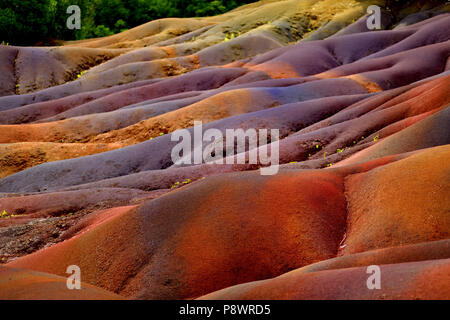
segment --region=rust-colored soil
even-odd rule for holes
[[[109,37],[67,42],[57,47],[20,47],[0,45],[0,276],[0,299],[450,299],[450,90],[450,6],[434,0],[407,1],[263,0],[214,17],[160,19]],[[215,155],[225,154],[234,163],[176,163],[172,154],[180,140],[173,134],[182,128],[193,138],[198,129],[192,126],[200,120],[205,131],[226,135],[228,130],[279,130],[278,141],[249,139],[247,149],[228,156],[226,144],[218,145]],[[266,163],[259,157],[255,163],[248,163],[252,152],[276,151],[279,147],[279,170],[273,175],[264,175]],[[83,290],[74,292],[65,288],[66,269],[72,264],[81,267]],[[366,10],[369,5],[390,6],[381,12],[382,30],[368,30]],[[381,289],[371,290],[366,284],[370,264],[381,267]],[[184,160],[193,160],[209,146],[188,141]],[[242,156],[246,163],[235,163]]]

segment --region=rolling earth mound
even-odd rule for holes
[[[0,47],[0,299],[437,299],[450,299],[450,6],[443,1],[262,0],[214,17],[159,19],[109,37],[67,42],[57,47]],[[279,139],[245,139],[246,149],[229,155],[229,145],[215,141],[214,153],[226,157],[226,164],[196,160],[199,154],[212,153],[207,143],[186,142],[190,152],[183,154],[184,164],[172,160],[180,131],[195,137],[198,131],[197,121],[201,121],[203,132],[210,129],[222,138],[230,130],[279,130]],[[268,151],[279,150],[276,175],[263,174],[268,165],[261,156],[251,163],[252,154]],[[80,267],[83,290],[66,290],[67,267],[73,265]],[[366,285],[368,265],[381,269],[381,289],[371,291]],[[368,6],[381,6],[380,30],[368,30]]]

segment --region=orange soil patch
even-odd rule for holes
[[[48,162],[69,159],[109,151],[122,147],[123,145],[119,143],[105,144],[75,144],[53,143],[39,143],[19,142],[21,143],[4,144],[0,144],[0,178],[2,178],[15,173],[40,164]]]
[[[300,269],[269,280],[248,283],[229,288],[201,297],[201,299],[236,300],[263,300],[267,299],[282,300],[334,300],[357,299],[441,299],[446,300],[450,298],[450,288],[448,284],[450,280],[450,259],[435,260],[395,264],[381,265],[381,289],[375,290],[368,290],[366,283],[368,278],[367,267],[361,267],[322,271],[318,272],[304,273]]]
[[[277,62],[271,63],[273,62],[269,62],[259,65],[254,65],[248,64],[244,66],[252,71],[261,71],[265,73],[274,79],[291,78],[296,78],[301,77],[295,69],[290,65],[286,63]]]
[[[341,246],[340,254],[348,254],[381,248],[450,238],[450,200],[448,196],[448,191],[450,187],[449,170],[445,165],[450,156],[450,146],[443,146],[426,150],[402,160],[374,169],[368,172],[349,176],[346,180],[346,194],[348,202],[347,234],[345,240]]]
[[[197,296],[238,283],[271,277],[307,264],[335,256],[345,222],[345,201],[343,195],[341,176],[325,172],[317,172],[293,174],[289,172],[268,178],[255,172],[218,178],[209,178],[188,188],[180,189],[140,206],[136,211],[132,210],[115,217],[91,230],[69,240],[11,262],[10,266],[23,267],[62,275],[68,263],[79,265],[86,274],[85,281],[124,295],[142,298],[187,298]],[[242,190],[251,190],[243,194]]]
[[[368,79],[361,75],[352,75],[344,77],[345,78],[351,79],[355,81],[363,87],[370,93],[379,92],[383,91],[383,90],[380,85],[379,85],[375,82]]]
[[[183,129],[193,126],[195,120],[202,120],[203,124],[235,115],[264,109],[275,106],[276,101],[267,94],[263,94],[255,95],[244,89],[240,89],[221,93],[186,107],[142,121],[138,123],[119,130],[114,130],[107,133],[98,135],[88,141],[95,143],[104,143],[119,142],[125,144],[132,144],[144,141],[158,136],[162,133],[170,133],[178,129]]]
[[[57,276],[33,271],[0,266],[0,300],[123,300],[124,298],[112,293],[82,282],[80,290],[69,290],[67,287],[67,278]]]

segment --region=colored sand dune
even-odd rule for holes
[[[58,47],[0,47],[0,299],[450,299],[450,7],[437,1],[412,1],[381,11],[381,30],[368,30],[366,10],[369,5],[386,6],[386,1],[274,1],[258,1],[216,17],[157,20],[110,37],[68,42]],[[195,136],[194,121],[202,121],[203,130],[212,129],[224,135],[231,129],[279,129],[279,141],[267,141],[255,147],[258,151],[279,147],[279,171],[274,175],[260,175],[264,163],[201,163],[181,164],[173,162],[173,133],[183,129]],[[81,269],[82,290],[66,290],[67,267],[74,265]],[[381,289],[366,288],[367,266],[379,265],[382,275]],[[196,147],[203,153],[206,147],[188,143],[193,153],[183,156],[194,161]],[[251,149],[232,157],[250,158]]]

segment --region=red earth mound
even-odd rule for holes
[[[0,285],[2,289],[0,292],[0,300],[120,300],[125,299],[119,296],[102,289],[83,283],[80,290],[68,290],[66,282],[66,278],[38,272],[0,266]]]
[[[436,164],[449,155],[449,148],[445,146],[430,149],[389,164],[374,164],[369,168],[358,166],[321,171],[288,170],[271,177],[262,176],[257,173],[235,174],[210,178],[186,187],[122,213],[80,235],[64,242],[16,260],[7,265],[62,275],[68,263],[75,264],[88,271],[85,282],[134,298],[178,299],[196,297],[208,292],[235,284],[268,278],[322,260],[355,252],[447,238],[448,202],[440,184],[447,171]],[[425,194],[434,193],[434,198],[417,198],[421,206],[411,201],[411,208],[418,208],[416,214],[402,224],[391,202],[405,203],[411,195],[410,189],[396,187],[393,181],[403,181],[401,167],[405,173],[412,169],[429,180],[429,188]],[[376,210],[357,207],[371,201],[366,190],[380,190],[373,200],[383,204]],[[364,182],[369,184],[356,190],[364,192],[364,199],[357,199],[358,193],[351,189]],[[365,210],[370,213],[359,219],[355,210]],[[384,192],[388,187],[397,189],[394,198],[392,192]],[[112,263],[107,259],[113,252],[116,257]],[[422,207],[430,208],[420,215]],[[392,178],[384,178],[384,172]],[[418,222],[410,219],[417,216]],[[378,220],[381,227],[376,228]]]
[[[57,47],[20,47],[0,45],[0,268],[0,299],[118,299],[122,297],[144,299],[449,299],[450,179],[450,28],[450,6],[433,1],[321,1],[272,0],[253,3],[216,17],[157,20],[110,37],[69,42]],[[279,141],[262,141],[248,135],[247,149],[228,156],[225,143],[213,152],[226,155],[234,164],[200,163],[177,163],[171,155],[179,141],[173,133],[184,128],[191,136],[195,134],[194,121],[202,121],[203,130],[212,129],[224,136],[228,130],[279,130]],[[276,151],[279,146],[279,171],[274,175],[261,175],[262,162],[236,164],[238,157],[249,159],[250,152]],[[65,289],[66,268],[70,265],[80,266],[84,290],[76,292]],[[368,5],[390,6],[390,10],[382,10],[382,30],[372,31],[367,28]],[[370,290],[366,285],[368,265],[381,266],[382,290]],[[196,152],[205,152],[207,146],[190,141],[184,159],[194,160]]]
[[[408,299],[447,300],[450,295],[449,284],[450,259],[380,265],[380,269],[382,274],[380,290],[369,290],[366,285],[368,276],[367,267],[361,267],[338,269],[317,272],[305,273],[294,271],[272,279],[244,284],[229,288],[201,297],[201,299],[228,300],[323,300],[343,300],[352,299],[389,300],[398,299],[403,300]]]

